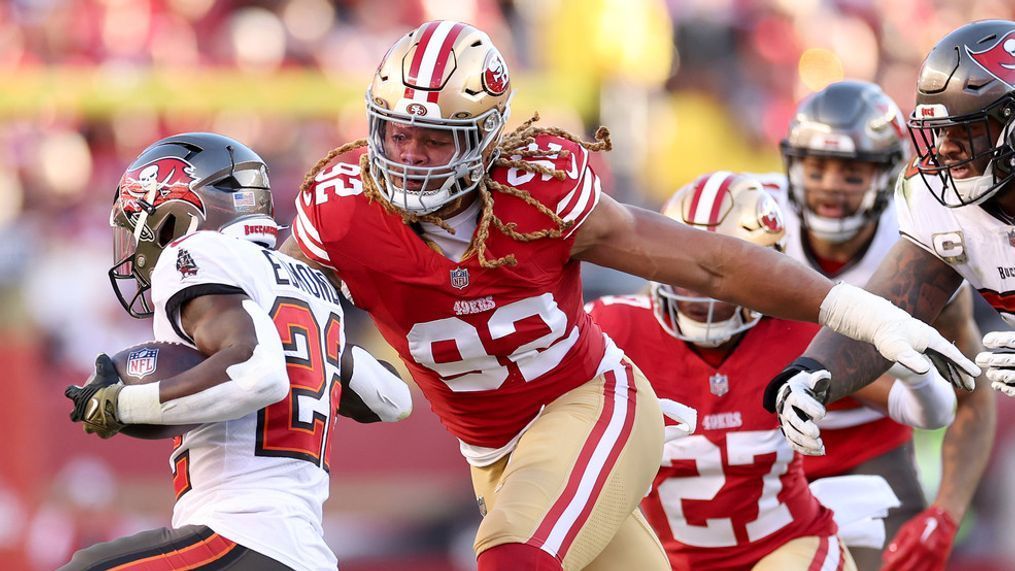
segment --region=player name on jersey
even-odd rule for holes
[[[275,252],[268,250],[261,251],[273,269],[275,283],[281,286],[294,286],[315,297],[324,301],[335,304],[340,304],[339,294],[322,272],[313,269],[292,259],[284,260]]]

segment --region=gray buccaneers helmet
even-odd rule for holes
[[[937,43],[923,63],[918,79],[915,109],[909,121],[910,132],[918,152],[917,169],[938,201],[949,207],[979,204],[994,195],[1012,179],[1015,172],[1015,22],[1004,20],[985,20],[967,24],[953,31]],[[970,157],[962,161],[948,160],[940,154],[937,143],[943,131],[957,128],[960,135],[949,135],[966,145]],[[955,170],[972,164],[982,169],[982,176],[954,177]],[[991,124],[1001,129],[998,137],[974,136],[974,127],[982,125],[984,133],[992,133]]]
[[[138,318],[150,316],[154,312],[146,293],[150,288],[151,273],[161,253],[170,242],[198,230],[216,230],[243,237],[273,248],[279,228],[272,217],[273,207],[266,164],[253,150],[231,138],[211,133],[186,133],[162,139],[144,150],[123,174],[116,190],[109,222],[114,230],[114,266],[108,271],[114,291],[123,306],[131,316]]]
[[[839,243],[850,239],[867,224],[876,220],[887,205],[896,179],[904,166],[908,153],[908,146],[903,118],[896,104],[876,84],[860,81],[844,81],[829,85],[800,104],[790,124],[788,134],[781,144],[788,180],[790,201],[806,228],[821,239]],[[854,213],[841,218],[822,217],[807,207],[803,179],[802,159],[809,156],[826,157],[871,162],[879,166],[877,173],[858,210]]]

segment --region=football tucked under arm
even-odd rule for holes
[[[290,390],[282,345],[274,324],[265,311],[245,296],[205,296],[191,301],[183,311],[185,327],[202,353],[209,355],[205,361],[180,374],[156,383],[124,387],[119,396],[117,417],[123,423],[182,424],[217,422],[238,418],[285,398]]]
[[[412,410],[412,401],[410,391],[391,364],[375,359],[369,352],[355,345],[348,345],[343,353],[341,380],[343,388],[338,413],[361,423],[384,422],[396,422],[408,417]]]

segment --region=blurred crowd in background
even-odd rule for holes
[[[87,437],[67,420],[63,386],[85,380],[94,357],[151,337],[150,322],[130,320],[111,294],[106,274],[113,261],[108,210],[120,174],[145,145],[173,132],[210,130],[233,136],[257,150],[270,165],[278,220],[291,220],[293,199],[305,171],[332,147],[365,135],[364,89],[384,52],[398,37],[427,19],[465,20],[488,32],[506,57],[516,91],[512,125],[539,111],[543,122],[588,135],[601,123],[612,129],[615,148],[599,166],[607,191],[624,201],[655,208],[676,188],[708,170],[781,171],[778,145],[798,100],[836,80],[854,78],[879,82],[908,114],[919,64],[935,41],[964,22],[985,18],[1015,18],[1011,0],[261,0],[9,0],[0,4],[0,352],[7,413],[0,453],[0,569],[53,569],[80,546],[168,523],[172,500],[167,443]],[[478,520],[465,462],[417,393],[416,413],[407,425],[361,427],[339,421],[331,498],[326,507],[326,533],[346,571],[394,569],[411,560],[415,569],[470,569],[472,530]],[[1004,539],[1015,524],[1015,493],[1005,487],[1015,477],[1015,439],[1002,421],[995,454],[952,558],[954,569],[1012,569],[1015,544]],[[643,284],[608,271],[587,272],[587,297],[638,290]],[[393,357],[366,319],[352,313],[349,336],[382,356]],[[937,470],[934,433],[921,436],[925,483],[932,490]],[[1015,410],[1003,397],[999,406]]]

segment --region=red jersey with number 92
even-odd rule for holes
[[[340,163],[320,173],[314,189],[297,197],[297,215],[292,234],[304,253],[315,262],[336,269],[357,306],[369,312],[385,339],[396,349],[447,429],[468,446],[502,448],[538,414],[540,407],[618,363],[620,355],[583,310],[579,262],[569,258],[576,231],[598,202],[601,184],[588,165],[588,151],[563,138],[540,136],[535,143],[549,154],[525,159],[564,171],[564,180],[515,168],[496,167],[490,172],[493,179],[523,190],[563,218],[574,223],[562,237],[519,242],[491,227],[486,243],[488,259],[514,254],[518,265],[484,269],[475,254],[456,263],[429,246],[398,214],[391,213],[364,195],[358,165]],[[494,214],[523,233],[556,227],[546,215],[517,197],[494,191]]]
[[[643,512],[664,545],[674,569],[749,569],[765,556],[792,539],[807,536],[831,537],[837,530],[831,514],[810,492],[799,456],[791,448],[780,431],[776,417],[763,409],[760,398],[768,380],[807,347],[818,326],[766,317],[744,334],[735,348],[717,367],[708,363],[686,344],[665,332],[656,319],[647,296],[607,297],[591,305],[590,314],[649,379],[658,395],[690,406],[698,410],[698,428],[694,434],[665,443],[661,467],[650,492],[642,502]]]

